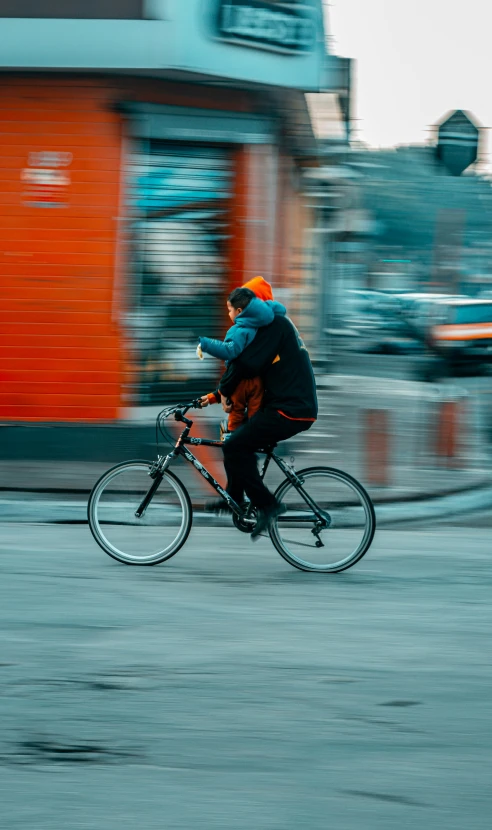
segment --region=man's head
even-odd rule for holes
[[[272,286],[262,277],[258,276],[245,283],[242,287],[252,290],[256,297],[262,300],[273,300]]]
[[[251,300],[255,298],[255,294],[248,288],[241,287],[233,290],[229,296],[227,302],[227,306],[231,322],[234,322],[236,317],[245,310],[251,301]]]

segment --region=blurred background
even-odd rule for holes
[[[102,463],[153,453],[153,420],[161,404],[190,398],[214,388],[222,368],[215,359],[196,360],[195,349],[199,334],[222,337],[228,325],[224,301],[232,289],[258,274],[270,281],[307,343],[316,368],[321,398],[321,428],[303,439],[301,453],[320,452],[383,492],[417,492],[425,469],[426,488],[435,492],[479,482],[488,475],[492,341],[492,190],[484,153],[484,131],[475,112],[435,110],[434,124],[421,126],[423,142],[378,149],[363,143],[356,111],[355,60],[335,54],[328,4],[254,0],[79,2],[0,0],[3,78],[0,94],[1,348],[0,437],[4,487],[89,489]],[[204,431],[214,435],[221,414],[211,410],[203,420]]]

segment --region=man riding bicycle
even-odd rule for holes
[[[257,510],[257,522],[251,538],[257,539],[285,509],[261,480],[257,464],[256,451],[290,438],[297,434],[310,428],[317,418],[318,407],[314,375],[308,352],[293,323],[286,316],[275,316],[271,324],[259,327],[253,340],[238,357],[230,362],[219,384],[219,391],[224,400],[230,399],[239,384],[246,379],[260,377],[264,386],[264,395],[261,409],[249,420],[229,435],[224,444],[224,464],[228,480],[227,491],[238,504],[242,503],[245,493]],[[245,286],[255,289],[253,281]]]
[[[122,462],[104,473],[92,489],[88,505],[89,526],[96,542],[113,558],[126,564],[154,565],[169,560],[185,543],[192,527],[193,506],[187,489],[170,467],[178,458],[194,466],[221,498],[221,505],[228,503],[235,527],[255,538],[267,530],[276,549],[287,562],[300,570],[319,573],[337,573],[351,567],[362,558],[371,545],[376,527],[374,507],[364,487],[350,475],[334,468],[314,466],[296,472],[273,452],[273,445],[310,428],[317,415],[316,387],[309,356],[292,322],[282,314],[276,314],[272,321],[263,325],[254,308],[245,319],[248,330],[233,345],[236,352],[220,382],[221,401],[236,395],[236,405],[245,400],[247,410],[254,410],[243,380],[256,378],[264,385],[265,393],[259,410],[244,423],[234,426],[224,442],[189,435],[194,423],[186,414],[205,405],[202,399],[167,407],[157,414],[156,428],[161,431],[164,420],[171,416],[184,427],[168,455],[159,455],[154,462],[138,460]],[[227,493],[189,449],[189,445],[222,447],[228,480]],[[274,496],[263,484],[262,479],[272,459],[284,476]],[[261,476],[257,468],[256,451],[266,450]],[[246,506],[242,503],[245,491],[251,502]],[[238,399],[236,390],[242,383],[243,391]],[[238,305],[234,319],[241,314]]]

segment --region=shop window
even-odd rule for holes
[[[229,219],[233,169],[230,151],[224,148],[151,141],[146,151],[133,155],[130,172],[130,197],[132,261],[129,296],[128,328],[136,357],[132,375],[136,380],[132,393],[133,402],[142,405],[197,395],[213,388],[221,372],[220,363],[212,358],[199,361],[195,355],[199,335],[222,337],[226,326],[225,302],[229,259]]]

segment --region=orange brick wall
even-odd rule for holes
[[[0,421],[101,421],[118,419],[131,361],[121,326],[121,305],[125,302],[126,252],[121,232],[124,209],[122,195],[123,147],[130,146],[124,138],[125,124],[113,105],[124,99],[223,109],[231,108],[231,91],[133,78],[5,75],[0,90]],[[261,272],[273,279],[274,285],[297,287],[303,218],[288,186],[287,159],[282,158],[277,169],[275,147],[246,147],[235,150],[236,173],[235,191],[231,206],[230,288]],[[43,204],[62,202],[63,206],[32,206],[34,185],[25,180],[25,171],[34,167],[32,154],[45,152],[70,153],[71,163],[59,171],[68,184],[41,188]],[[232,108],[243,112],[254,108],[255,96],[235,90]]]
[[[107,96],[100,84],[82,80],[9,77],[0,88],[0,420],[31,421],[109,420],[117,417],[122,374],[120,333],[113,315],[113,290],[120,191],[121,120],[105,105]],[[71,164],[59,172],[71,180],[65,187],[41,188],[41,199],[47,202],[61,199],[66,207],[32,207],[25,203],[36,199],[32,185],[21,179],[23,170],[29,169],[29,154],[49,151],[72,154]]]

